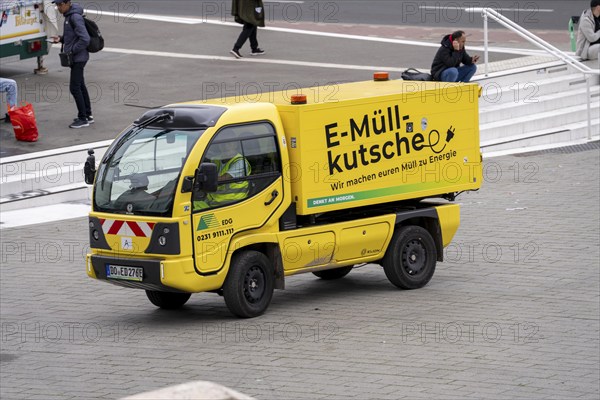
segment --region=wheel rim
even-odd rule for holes
[[[250,268],[246,274],[244,282],[244,295],[248,302],[255,303],[261,300],[264,294],[265,290],[265,277],[263,271],[259,267],[255,266]]]
[[[402,254],[402,265],[404,269],[408,275],[413,276],[417,275],[423,271],[427,263],[427,259],[426,250],[421,241],[415,239],[408,242],[405,247]]]

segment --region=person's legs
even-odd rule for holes
[[[10,108],[16,107],[17,103],[17,86],[16,81],[6,78],[0,78],[0,92],[7,92],[7,103]]]
[[[70,81],[70,91],[75,101],[78,111],[78,119],[82,121],[86,121],[87,117],[86,98],[89,104],[89,98],[84,81],[84,67],[87,62],[75,62],[71,68]]]
[[[252,51],[256,51],[258,49],[257,30],[258,30],[256,25],[252,25],[252,28],[249,36],[251,49]]]
[[[252,24],[248,23],[244,23],[242,31],[239,36],[234,46],[233,50],[239,51],[246,41],[252,34],[253,30],[257,29],[256,28],[256,26]],[[254,32],[256,34],[255,30]]]
[[[90,99],[88,91],[85,83],[85,79],[83,74],[82,73],[81,90],[83,97],[85,108],[85,112],[86,118],[92,116],[91,102]]]
[[[457,82],[458,78],[458,69],[453,67],[449,68],[448,68],[443,71],[442,72],[440,76],[440,81],[445,82]]]
[[[477,68],[475,64],[470,64],[472,65],[463,65],[458,68],[458,76],[456,81],[461,82],[469,82],[475,73]]]
[[[83,98],[85,113],[86,118],[92,115],[91,103],[88,91],[85,82],[84,73],[84,69],[87,62],[83,62],[82,65],[80,87]]]
[[[600,44],[596,44],[591,46],[590,46],[588,50],[588,55],[587,59],[590,60],[600,59],[599,58]]]

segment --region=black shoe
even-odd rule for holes
[[[264,55],[265,53],[265,51],[259,48],[258,48],[254,50],[252,50],[251,55],[253,56]]]
[[[73,123],[69,125],[69,128],[73,128],[76,129],[89,126],[89,124],[87,120],[76,119]]]
[[[8,113],[5,114],[4,122],[8,123],[12,122],[10,120],[10,117]]]
[[[94,117],[90,115],[91,116],[86,117],[86,119],[88,123],[89,124],[93,124],[94,122]],[[75,122],[76,122],[80,119],[78,118],[76,118],[72,121]]]
[[[239,50],[233,49],[229,52],[236,57],[238,59],[242,58],[244,57],[240,54]]]

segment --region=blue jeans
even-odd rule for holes
[[[7,102],[10,108],[17,106],[17,85],[15,80],[4,78],[0,78],[0,92],[7,92]]]
[[[475,73],[477,68],[475,64],[470,65],[463,65],[457,68],[455,67],[448,68],[443,71],[440,76],[440,81],[445,82],[469,82]]]

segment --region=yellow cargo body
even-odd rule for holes
[[[296,198],[298,214],[303,215],[385,202],[427,197],[480,188],[481,178],[478,120],[478,88],[476,84],[465,85],[395,81],[375,82],[368,82],[340,85],[339,90],[329,103],[311,103],[310,97],[305,105],[289,105],[278,104],[289,147],[292,189]]]

